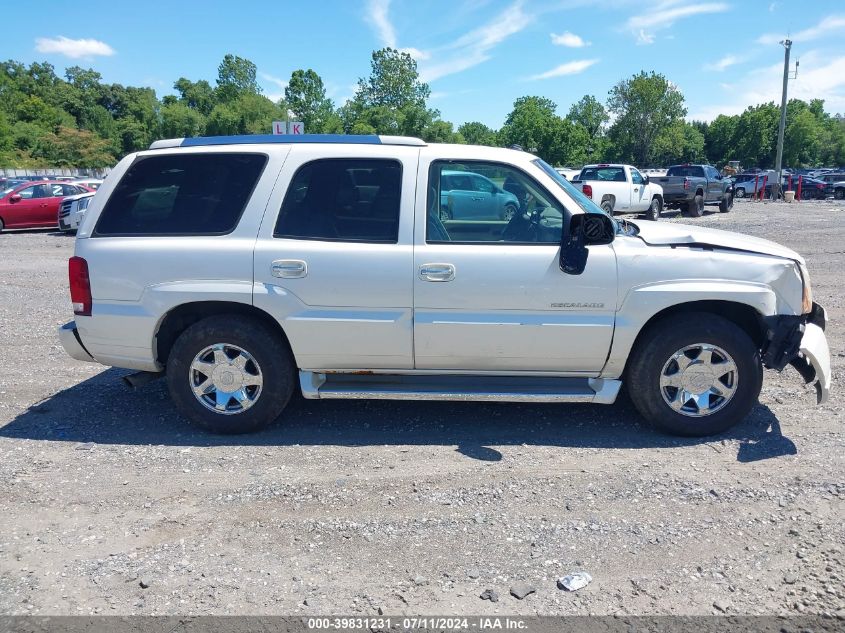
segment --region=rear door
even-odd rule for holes
[[[413,366],[412,294],[413,260],[413,216],[419,148],[403,146],[334,145],[328,159],[325,146],[306,144],[294,146],[283,167],[265,213],[254,253],[254,304],[272,314],[284,327],[300,368],[312,370],[353,369],[407,369]]]

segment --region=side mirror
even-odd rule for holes
[[[615,228],[612,219],[604,214],[594,213],[582,213],[571,216],[568,229],[564,234],[561,246],[559,262],[560,269],[565,273],[573,275],[580,275],[585,269],[589,252],[587,246],[593,244],[609,244],[614,240]]]
[[[650,183],[650,179],[648,175],[645,175],[643,178],[643,183],[644,185],[648,185]]]
[[[9,202],[13,204],[19,202],[23,199],[22,198],[20,194],[14,194],[16,195],[12,195],[9,199]]]

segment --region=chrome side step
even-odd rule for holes
[[[310,399],[372,399],[519,402],[553,403],[557,402],[613,404],[621,387],[621,381],[595,378],[566,378],[535,376],[410,375],[390,374],[328,373],[300,371],[300,384],[304,397]]]

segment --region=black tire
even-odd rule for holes
[[[441,206],[439,215],[441,222],[444,222],[452,219],[452,213],[448,206]]]
[[[503,220],[509,222],[514,218],[518,211],[518,208],[513,204],[507,204],[504,209],[503,216]]]
[[[834,192],[834,199],[840,200],[845,199],[845,189],[841,188],[837,188]]]
[[[726,193],[724,198],[720,202],[719,207],[720,213],[726,213],[731,211],[733,207],[733,197],[731,193]]]
[[[704,212],[704,199],[702,195],[695,195],[692,201],[688,202],[686,206],[686,210],[687,214],[691,217],[701,217]]]
[[[613,215],[613,206],[610,201],[606,200],[602,201],[600,206],[604,211],[610,215]]]
[[[740,187],[740,188],[735,189],[735,197],[741,199],[745,197],[746,193],[744,188]]]
[[[640,335],[628,363],[626,385],[632,401],[637,409],[647,421],[667,433],[684,436],[705,436],[720,433],[742,421],[755,405],[761,389],[763,374],[759,350],[746,332],[729,320],[711,313],[686,313],[657,322]],[[662,371],[673,355],[684,348],[700,343],[713,345],[725,351],[732,357],[736,367],[736,389],[731,398],[710,414],[697,417],[674,410],[665,400],[660,383]],[[717,397],[714,407],[719,406]]]
[[[662,202],[659,198],[655,196],[652,200],[651,204],[646,212],[645,211],[644,217],[649,220],[655,221],[658,220],[662,212]]]
[[[3,221],[1,217],[0,220],[0,232],[2,232],[4,230],[5,226]]]
[[[235,434],[252,432],[267,426],[279,416],[289,401],[294,390],[296,367],[289,349],[276,333],[259,320],[235,314],[210,316],[192,325],[181,334],[174,344],[167,361],[167,382],[171,396],[179,412],[193,424],[213,433],[222,434]],[[190,369],[195,358],[202,350],[217,343],[238,346],[250,354],[259,367],[263,382],[254,404],[238,413],[226,414],[214,412],[202,404],[192,391],[194,371]]]

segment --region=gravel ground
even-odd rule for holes
[[[795,371],[767,372],[760,402],[747,421],[729,433],[704,441],[669,438],[644,427],[625,399],[613,406],[296,401],[278,426],[256,435],[224,439],[192,431],[175,413],[161,380],[133,393],[120,384],[121,371],[72,361],[62,353],[54,328],[70,318],[65,268],[74,239],[43,231],[0,235],[0,347],[0,613],[7,614],[420,614],[730,614],[845,613],[843,429],[843,267],[845,263],[845,207],[834,202],[786,204],[739,202],[729,215],[714,214],[686,222],[744,232],[782,242],[807,256],[816,300],[828,309],[834,376],[832,399],[820,408]],[[558,590],[555,579],[577,569],[591,573],[592,584],[574,593]],[[518,600],[510,591],[526,584],[535,591]],[[496,593],[498,602],[478,598],[487,588]]]

